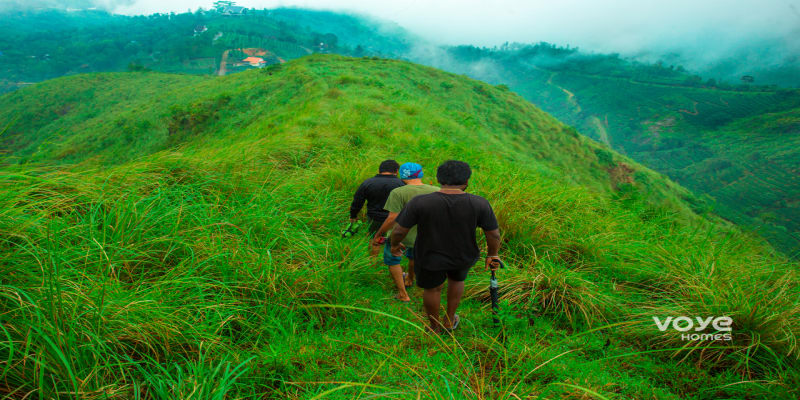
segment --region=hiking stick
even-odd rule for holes
[[[500,322],[498,316],[499,304],[499,285],[496,276],[495,271],[500,268],[504,268],[504,265],[500,259],[494,259],[491,263],[491,272],[489,292],[490,292],[491,304],[492,309],[493,323],[498,326]]]

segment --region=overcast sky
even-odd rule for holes
[[[441,44],[471,44],[491,46],[505,42],[534,42],[545,41],[561,45],[577,46],[585,50],[604,52],[618,52],[628,55],[649,51],[662,53],[690,48],[702,49],[697,55],[705,55],[706,51],[723,52],[753,38],[765,38],[782,43],[782,51],[800,51],[800,0],[620,0],[608,1],[586,0],[440,0],[436,1],[412,0],[379,1],[371,0],[238,0],[239,5],[258,8],[272,8],[284,6],[355,12],[394,22],[422,37]],[[214,0],[38,0],[53,3],[74,1],[95,3],[117,13],[130,14],[145,14],[211,7]],[[0,0],[8,4],[25,0]]]
[[[796,35],[800,30],[800,0],[623,0],[607,1],[585,0],[443,0],[433,1],[411,0],[378,1],[372,0],[239,0],[238,4],[250,7],[271,8],[282,6],[295,6],[322,9],[354,11],[394,22],[426,38],[446,44],[470,43],[484,45],[500,44],[507,41],[528,42],[546,41],[561,44],[576,45],[591,50],[631,52],[650,44],[700,40],[730,42],[755,35],[784,38],[789,41],[800,40]],[[184,11],[202,6],[208,8],[212,2],[192,0],[135,0],[132,5],[117,7],[115,11],[128,14],[173,11]]]

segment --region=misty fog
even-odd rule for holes
[[[467,0],[373,2],[365,0],[240,0],[237,4],[255,8],[271,8],[289,6],[357,13],[397,24],[423,39],[415,47],[410,59],[423,60],[426,53],[434,56],[434,45],[457,45],[496,46],[506,42],[535,43],[543,41],[563,46],[579,47],[583,52],[613,53],[644,62],[662,61],[669,65],[681,65],[704,76],[731,80],[755,70],[774,77],[793,72],[783,71],[787,65],[797,66],[800,60],[800,0],[742,0],[734,2],[717,0],[638,1],[627,0],[600,3],[587,0],[570,0],[558,2],[513,0],[489,1]],[[183,12],[201,7],[210,8],[212,1],[174,0],[167,3],[157,0],[0,0],[0,10],[49,7],[64,8],[98,8],[127,15],[174,11]],[[491,65],[476,65],[464,68],[487,70],[472,74],[491,80]],[[447,62],[431,56],[429,64],[439,66]]]

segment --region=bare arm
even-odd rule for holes
[[[501,242],[501,238],[500,234],[499,229],[488,231],[484,231],[486,239],[487,245],[487,256],[492,257],[496,257],[498,254]]]
[[[390,212],[388,216],[375,235],[374,238],[375,239],[382,237],[390,230],[391,230],[399,213]]]
[[[500,233],[498,228],[493,230],[489,231],[484,230],[484,234],[486,239],[487,245],[487,249],[486,268],[490,267],[491,261],[495,259],[499,259],[498,255],[501,242],[501,238]]]
[[[406,236],[411,228],[402,227],[404,226],[397,224],[394,229],[391,236],[391,253],[396,256],[398,255],[402,255],[402,241]]]

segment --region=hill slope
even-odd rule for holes
[[[800,107],[800,91],[706,80],[678,66],[635,63],[615,55],[593,54],[542,43],[535,45],[508,45],[492,49],[464,46],[449,48],[420,45],[420,41],[401,29],[361,17],[330,12],[278,8],[273,10],[251,10],[247,16],[227,17],[211,11],[141,17],[114,16],[96,11],[69,13],[50,11],[2,14],[1,18],[8,22],[0,30],[0,93],[60,75],[97,71],[120,71],[128,68],[199,74],[223,74],[251,69],[240,61],[249,55],[259,55],[272,64],[318,52],[360,56],[367,55],[405,56],[415,61],[493,83],[503,83],[561,121],[664,174],[701,196],[691,200],[696,210],[714,209],[717,213],[748,230],[766,237],[775,246],[790,255],[800,254],[800,210],[794,199],[800,196],[794,176],[797,132],[790,124],[780,135],[772,134],[773,139],[761,139],[780,122],[769,117]],[[748,129],[732,136],[732,125],[752,118]],[[731,148],[759,139],[758,150],[747,146],[732,152]],[[763,71],[748,71],[761,83]],[[751,121],[761,121],[765,124],[756,127]],[[794,62],[787,62],[786,68],[794,68]]]
[[[0,123],[6,126],[0,182],[0,287],[3,378],[0,388],[13,397],[66,395],[83,398],[322,398],[348,398],[378,394],[392,398],[510,398],[599,395],[632,398],[786,398],[798,395],[796,334],[800,333],[796,268],[759,241],[721,222],[692,212],[685,189],[581,136],[507,90],[421,66],[397,61],[314,55],[273,68],[217,78],[141,73],[83,75],[50,81],[0,97]],[[421,162],[430,173],[439,162],[451,158],[465,159],[475,168],[470,190],[490,199],[500,220],[508,269],[501,272],[506,341],[498,341],[485,301],[485,277],[478,269],[471,274],[461,330],[453,337],[431,337],[422,333],[417,291],[411,308],[390,301],[387,273],[366,256],[365,239],[341,239],[338,235],[351,192],[385,157]],[[677,333],[656,330],[651,316],[728,315],[735,319],[732,342],[683,342]]]
[[[277,8],[272,10],[249,10],[246,15],[231,17],[212,11],[131,16],[114,15],[99,11],[85,11],[67,12],[55,10],[0,12],[0,17],[5,23],[0,25],[0,94],[40,81],[78,73],[124,71],[129,68],[150,69],[164,72],[202,74],[219,74],[242,71],[250,67],[240,61],[249,55],[262,57],[268,65],[318,52],[352,55],[392,55],[405,51],[407,46],[403,33],[399,29],[386,32],[384,27],[361,17],[322,11]]]
[[[611,55],[584,54],[575,50],[541,44],[534,46],[519,46],[491,50],[468,47],[451,48],[439,66],[494,83],[503,83],[557,118],[649,167],[665,174],[700,195],[708,195],[717,213],[749,230],[758,232],[788,254],[800,252],[800,208],[793,199],[800,197],[796,176],[800,131],[797,124],[788,120],[800,106],[800,91],[761,86],[733,85],[702,79],[685,71],[681,67],[639,64]]]

